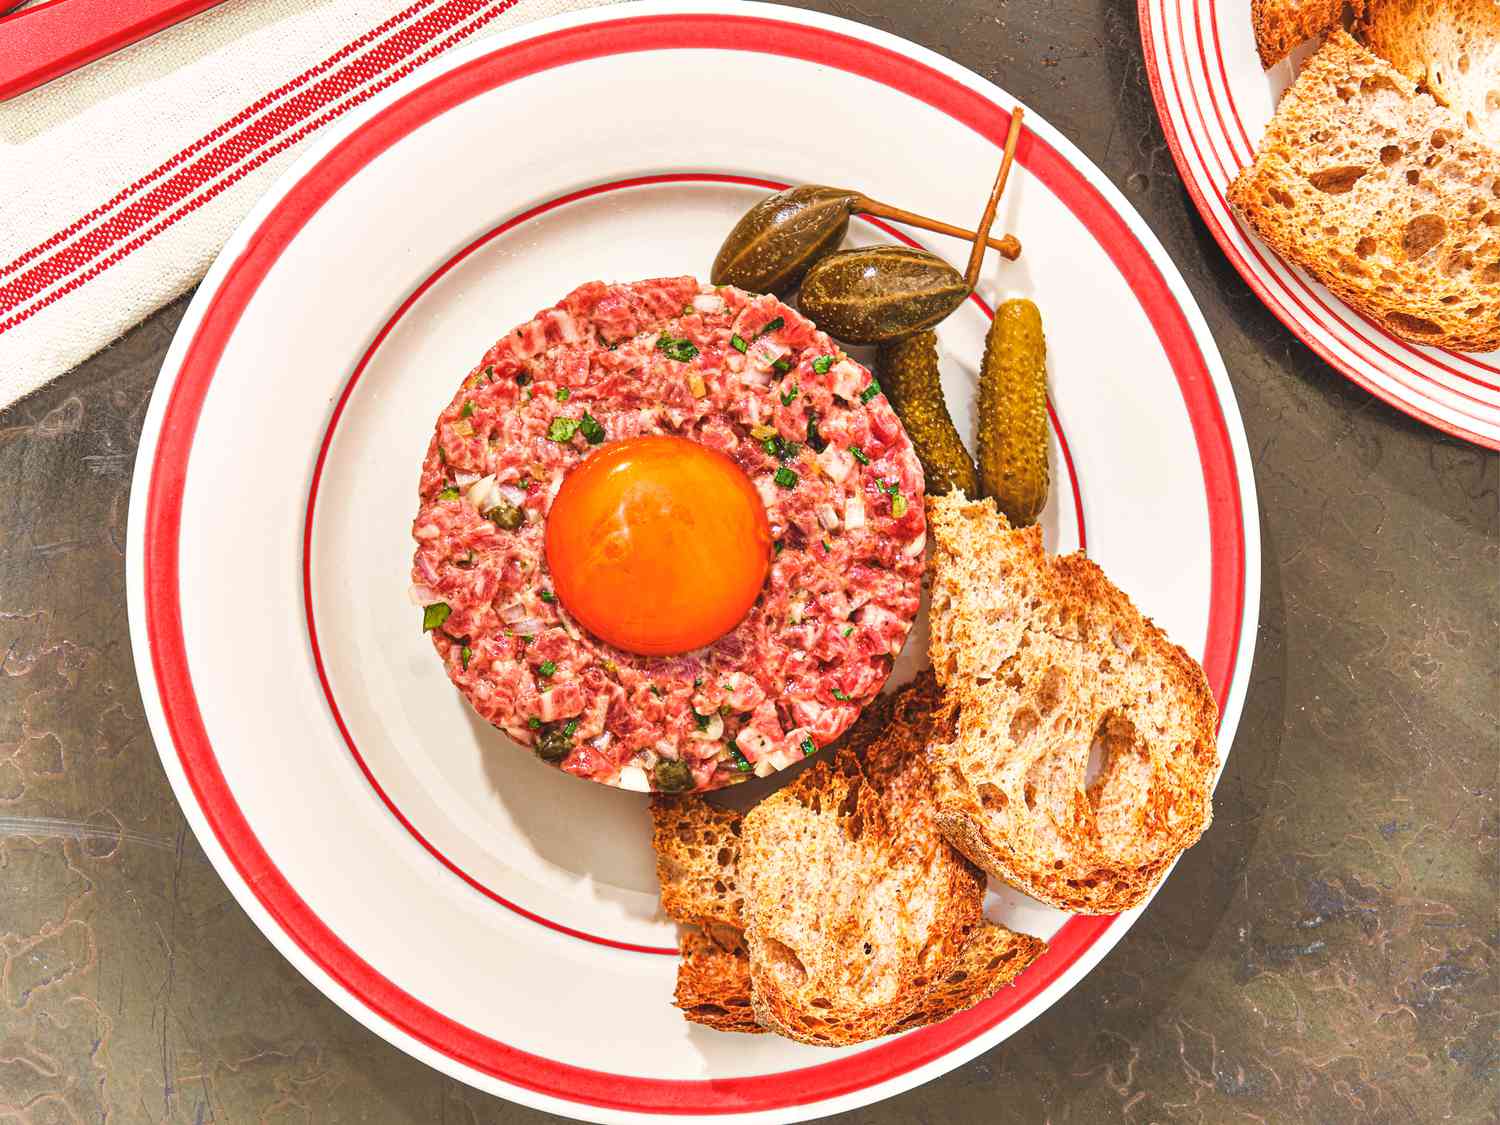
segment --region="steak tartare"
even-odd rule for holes
[[[679,277],[615,285],[589,282],[503,337],[469,374],[440,416],[421,472],[412,591],[448,676],[481,716],[545,759],[578,776],[635,790],[705,790],[776,771],[820,749],[846,730],[885,682],[918,610],[925,538],[922,471],[903,426],[869,374],[804,317],[777,299]],[[606,443],[652,434],[676,435],[725,454],[749,477],[765,506],[776,552],[760,597],[737,627],[707,646],[678,656],[646,656],[613,648],[581,628],[553,592],[543,541],[548,512],[566,474]]]

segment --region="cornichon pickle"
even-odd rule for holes
[[[1033,302],[1025,299],[1005,301],[996,312],[986,340],[979,383],[978,467],[982,487],[1015,527],[1033,524],[1046,504],[1049,482],[1047,453],[1048,425],[1046,402],[1045,342],[1039,310]]]
[[[712,267],[711,282],[717,285],[734,285],[753,292],[778,293],[794,287],[816,261],[834,250],[845,236],[858,192],[820,185],[802,185],[778,192],[757,203],[740,219],[723,244]]]
[[[940,382],[936,332],[929,329],[881,346],[877,356],[880,386],[906,426],[924,470],[928,495],[944,495],[956,487],[971,499],[978,496],[977,470],[947,410]]]
[[[929,251],[899,246],[877,246],[836,252],[816,262],[806,274],[799,295],[799,308],[825,331],[844,341],[857,344],[874,344],[894,340],[936,325],[958,307],[970,291],[962,275],[946,261]]]

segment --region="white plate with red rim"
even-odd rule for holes
[[[1261,67],[1255,48],[1248,0],[1138,0],[1138,13],[1148,77],[1169,146],[1188,191],[1209,229],[1234,266],[1273,314],[1321,357],[1357,383],[1400,410],[1447,433],[1492,448],[1500,448],[1500,353],[1461,353],[1406,343],[1348,306],[1305,272],[1283,261],[1236,218],[1226,200],[1227,187],[1239,170],[1250,163],[1278,100],[1316,44],[1305,45],[1267,72]]]
[[[473,716],[444,676],[407,598],[417,471],[436,413],[490,342],[583,281],[706,272],[722,237],[756,197],[784,182],[835,182],[958,223],[982,209],[1014,103],[1003,91],[933,53],[850,22],[756,3],[649,3],[560,18],[459,50],[345,122],[280,180],[231,239],[193,301],[165,363],[143,434],[129,522],[129,607],[143,697],[167,773],[203,846],[243,908],[298,969],[367,1028],[445,1073],[518,1102],[585,1120],[803,1120],[871,1103],[943,1073],[1001,1041],[1054,1003],[1116,943],[1137,915],[1074,919],[998,887],[987,902],[992,917],[1051,940],[1051,950],[1001,996],[932,1028],[838,1052],[693,1027],[671,1006],[676,930],[657,910],[645,797],[576,780],[540,763]],[[989,306],[1012,294],[1036,298],[1046,319],[1055,421],[1053,499],[1042,521],[1051,549],[1086,548],[1143,608],[1202,660],[1222,708],[1221,751],[1227,755],[1249,678],[1259,597],[1257,506],[1243,429],[1220,358],[1186,287],[1154,237],[1100,172],[1038,116],[1031,113],[998,226],[1022,235],[1020,262],[988,261],[977,295],[941,327],[946,392],[965,433]],[[906,679],[925,658],[925,629],[916,629],[892,679]],[[853,243],[913,235],[855,221]],[[936,235],[921,242],[959,262],[967,249]]]

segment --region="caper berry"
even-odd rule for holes
[[[714,262],[710,280],[717,285],[731,284],[753,292],[778,293],[794,287],[814,262],[834,250],[845,237],[858,193],[845,189],[816,185],[800,185],[774,194],[760,201],[741,218],[724,242]]]
[[[895,246],[876,246],[840,251],[822,258],[808,271],[799,292],[799,308],[833,337],[855,344],[883,343],[932,327],[958,308],[971,291],[966,280],[954,267],[933,253],[915,248]]]
[[[690,767],[683,761],[663,758],[657,762],[653,770],[655,786],[659,791],[671,793],[683,792],[694,788],[694,781]]]

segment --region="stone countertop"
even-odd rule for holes
[[[1263,594],[1253,681],[1211,829],[1116,950],[1059,1004],[1001,1046],[918,1090],[834,1120],[847,1123],[1249,1121],[1383,1122],[1495,1120],[1500,1092],[1500,1000],[1496,987],[1500,643],[1500,459],[1410,421],[1328,368],[1275,321],[1232,270],[1195,214],[1167,151],[1143,74],[1134,4],[1126,0],[947,0],[925,4],[834,0],[813,5],[924,43],[1010,89],[1081,145],[1140,210],[1180,266],[1220,345],[1246,422],[1261,500]],[[235,905],[184,824],[147,733],[132,666],[124,596],[125,518],[137,436],[157,372],[184,305],[179,301],[55,384],[0,414],[0,1067],[0,1122],[537,1122],[554,1119],[471,1091],[391,1048],[337,1010],[285,962]]]

